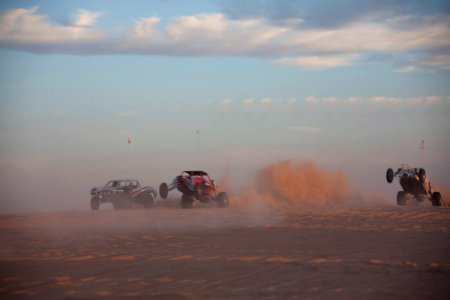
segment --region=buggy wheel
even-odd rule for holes
[[[442,204],[441,194],[438,192],[434,192],[432,195],[432,205],[435,206],[441,206]]]
[[[98,197],[95,196],[91,198],[90,205],[92,210],[99,210],[100,206],[100,201]]]
[[[193,199],[192,197],[185,194],[183,194],[181,198],[181,207],[185,209],[186,208],[192,208]]]
[[[399,191],[397,194],[397,204],[400,206],[404,206],[406,203],[406,193],[403,191]]]
[[[145,208],[150,208],[154,206],[154,200],[152,194],[148,193],[149,194],[142,194],[141,197],[141,201]]]
[[[161,183],[160,187],[159,188],[159,194],[161,198],[166,199],[168,195],[169,189],[168,190],[168,185],[165,183]]]
[[[394,173],[392,169],[390,168],[388,168],[386,174],[386,179],[388,183],[392,183],[394,177]]]
[[[419,174],[419,179],[422,184],[425,181],[426,175],[425,169],[421,168],[420,167]]]
[[[227,193],[223,192],[220,192],[218,195],[217,200],[218,206],[221,208],[228,207],[229,203],[229,199]]]

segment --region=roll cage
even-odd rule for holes
[[[133,189],[140,188],[140,184],[138,180],[128,179],[114,179],[114,180],[107,181],[109,182],[103,187],[108,188],[120,189],[125,188],[131,188]]]

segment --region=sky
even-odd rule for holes
[[[387,167],[397,168],[401,162],[425,167],[432,183],[449,187],[450,151],[450,3],[446,1],[287,1],[248,0],[238,1],[66,1],[0,1],[0,164],[1,184],[0,213],[89,209],[89,192],[91,187],[105,184],[111,178],[133,177],[154,188],[186,169],[204,169],[219,180],[228,173],[238,186],[254,171],[271,163],[285,160],[312,161],[323,168],[345,172],[350,183],[363,191],[380,193],[394,200],[399,184],[388,185],[384,180]],[[422,139],[427,147],[420,151]]]

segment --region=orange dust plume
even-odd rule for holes
[[[381,203],[384,202],[381,196],[373,197],[370,199],[364,199],[361,192],[349,185],[345,174],[339,171],[331,171],[320,168],[314,162],[310,161],[297,163],[289,160],[267,165],[255,175],[253,184],[233,200],[241,204],[248,203],[253,203],[257,201],[275,205],[308,204],[320,205],[331,204],[339,205],[342,204],[367,204],[366,201]]]

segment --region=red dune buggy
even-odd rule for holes
[[[162,183],[159,188],[159,194],[163,199],[167,198],[169,191],[176,189],[182,193],[181,204],[182,208],[191,208],[194,200],[197,200],[203,203],[207,203],[213,201],[217,202],[218,206],[222,208],[227,207],[229,201],[227,193],[218,191],[215,181],[211,179],[207,173],[203,171],[183,171],[180,175],[176,176],[170,184]]]

